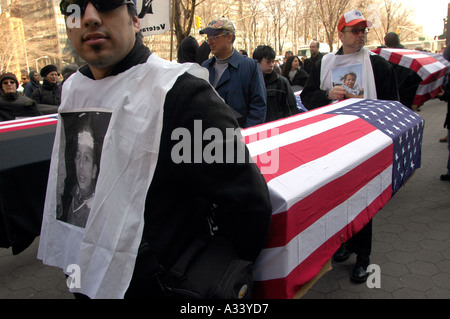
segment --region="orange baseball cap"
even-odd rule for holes
[[[373,24],[370,21],[366,20],[362,13],[358,10],[353,10],[344,14],[340,19],[338,23],[338,31],[342,31],[344,27],[349,26],[353,26],[359,23],[364,22],[365,22],[367,28],[368,27],[372,27]]]

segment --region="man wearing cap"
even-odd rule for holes
[[[52,65],[48,65],[41,69],[40,75],[41,75],[43,79],[43,83],[41,87],[33,92],[31,96],[36,102],[36,103],[43,104],[59,106],[61,101],[61,89],[58,85],[57,81],[58,77],[58,70],[56,66]]]
[[[236,30],[233,22],[226,18],[222,17],[211,21],[208,26],[200,31],[200,34],[206,34],[208,43],[214,56],[201,65],[209,70],[209,80],[218,93],[233,110],[238,121],[241,127],[245,128],[264,123],[266,115],[267,103],[266,91],[262,73],[256,61],[242,55],[234,48],[235,34]]]
[[[390,64],[383,58],[377,55],[371,53],[368,49],[363,47],[366,43],[367,28],[372,26],[372,23],[366,20],[360,11],[354,10],[344,14],[339,21],[338,26],[338,36],[343,46],[336,52],[325,55],[320,62],[314,66],[311,74],[301,94],[301,98],[304,105],[309,109],[311,109],[329,104],[334,100],[341,100],[346,98],[346,89],[339,85],[333,87],[333,72],[337,72],[339,69],[349,65],[357,65],[361,71],[357,76],[361,79],[364,92],[364,98],[368,99],[399,100],[398,87],[395,74]]]
[[[393,68],[383,57],[373,54],[365,48],[367,29],[372,25],[357,9],[344,14],[340,19],[338,25],[338,35],[343,46],[336,52],[325,55],[318,63],[313,66],[312,72],[301,94],[302,102],[308,109],[312,109],[329,104],[333,101],[347,99],[346,89],[341,85],[332,86],[337,76],[346,72],[358,70],[358,78],[361,78],[361,84],[364,90],[364,98],[369,99],[398,100],[399,96],[396,78]],[[357,253],[357,259],[350,278],[357,283],[365,282],[368,276],[366,270],[370,263],[372,235],[372,220],[358,233],[341,246],[334,256],[334,260],[338,262],[346,260],[352,252]]]
[[[17,92],[17,88],[19,83],[15,75],[12,73],[7,72],[0,76],[1,89],[0,104],[0,121],[4,121],[13,120],[18,118],[36,116],[40,115],[35,102],[27,97],[22,95]]]

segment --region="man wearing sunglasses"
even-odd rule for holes
[[[61,11],[66,17],[67,34],[76,51],[88,63],[67,79],[63,86],[62,100],[50,171],[38,256],[44,263],[62,268],[68,274],[71,291],[93,298],[138,298],[163,297],[156,271],[169,269],[197,236],[214,234],[229,239],[242,259],[254,261],[263,247],[271,216],[271,206],[266,182],[259,170],[249,157],[248,151],[238,135],[215,141],[223,150],[245,150],[246,158],[244,162],[230,163],[224,151],[223,160],[208,164],[202,150],[212,142],[202,140],[203,133],[210,128],[224,133],[230,129],[238,132],[238,124],[229,108],[208,83],[206,70],[195,64],[176,64],[159,58],[143,45],[135,1],[110,0],[106,1],[74,1],[61,1]],[[73,175],[74,167],[67,155],[72,151],[64,149],[75,140],[77,123],[88,112],[109,114],[106,122],[89,124],[92,129],[107,125],[100,152],[95,193],[85,226],[76,226],[57,219],[57,208],[64,204],[63,197],[70,189],[69,175]],[[176,132],[189,133],[183,142],[190,145],[184,149],[190,160],[176,161],[172,153],[179,141]],[[71,27],[68,21],[74,12],[81,12],[79,27]],[[211,207],[214,207],[214,229],[210,223]],[[72,269],[80,269],[75,274]]]
[[[264,123],[267,109],[267,102],[265,85],[262,73],[256,61],[249,59],[238,52],[234,47],[234,42],[236,38],[236,30],[233,22],[227,18],[221,17],[210,22],[207,27],[201,30],[199,33],[207,35],[207,41],[214,56],[207,61],[203,62],[202,66],[208,69],[210,74],[209,80],[219,94],[233,110],[241,127],[245,128]]]
[[[394,70],[390,64],[383,58],[370,52],[365,48],[367,31],[372,25],[357,9],[344,14],[340,19],[338,25],[338,35],[343,46],[336,52],[325,55],[322,60],[316,63],[301,95],[302,102],[308,109],[312,109],[329,104],[333,101],[346,99],[348,94],[342,83],[333,87],[335,80],[332,73],[342,70],[352,71],[359,68],[362,72],[358,75],[364,90],[364,99],[399,100],[398,86]],[[369,275],[366,271],[370,263],[372,235],[372,220],[359,232],[342,245],[334,255],[334,261],[339,262],[347,260],[351,253],[356,253],[357,259],[350,278],[355,282],[360,283],[365,282]]]

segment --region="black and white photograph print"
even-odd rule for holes
[[[82,228],[85,228],[90,213],[92,202],[94,198],[96,185],[100,170],[100,162],[104,139],[107,132],[111,117],[111,113],[107,112],[83,112],[61,113],[64,136],[65,147],[64,152],[64,163],[60,163],[58,175],[66,178],[58,178],[58,183],[62,183],[57,188],[62,193],[58,195],[57,219]]]

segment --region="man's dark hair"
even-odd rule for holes
[[[276,55],[276,54],[273,48],[267,45],[260,45],[254,50],[253,55],[253,59],[258,60],[256,61],[261,62],[263,58],[265,58],[269,60],[271,60],[275,59]]]
[[[137,10],[135,5],[130,3],[128,4],[127,5],[128,13],[130,17],[130,18],[134,18],[134,16],[137,16]],[[143,35],[141,31],[139,31],[136,35],[137,38],[143,39]]]

